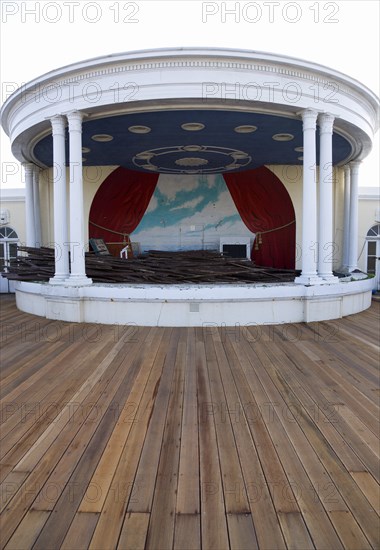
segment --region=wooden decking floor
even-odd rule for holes
[[[332,322],[258,327],[153,328],[82,325],[46,320],[19,312],[11,296],[1,298],[2,332],[1,409],[1,547],[9,549],[154,549],[298,549],[316,548],[326,550],[379,548],[379,329],[378,302],[365,312]]]

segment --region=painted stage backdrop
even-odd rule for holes
[[[135,252],[144,252],[151,249],[175,250],[203,249],[219,250],[221,237],[228,242],[250,238],[253,245],[255,233],[259,233],[258,246],[252,249],[252,258],[257,265],[278,268],[295,269],[295,240],[296,224],[294,208],[288,192],[278,177],[266,167],[262,166],[250,171],[220,175],[163,175],[133,171],[120,167],[113,171],[103,182],[95,194],[89,213],[89,237],[104,239],[111,253],[118,256],[130,235],[132,242],[139,243],[140,247]]]
[[[138,226],[130,235],[131,241],[139,243],[140,253],[150,250],[219,250],[220,237],[250,237],[252,245],[255,235],[249,231],[241,219],[222,175],[169,175],[161,174],[146,211]]]

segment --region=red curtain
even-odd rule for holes
[[[101,238],[107,243],[123,242],[123,235],[129,235],[139,224],[147,208],[156,186],[159,175],[128,170],[121,167],[110,174],[100,186],[92,202],[89,219],[89,238]],[[115,245],[107,244],[111,254],[118,255],[124,244]]]
[[[260,167],[254,170],[244,172],[224,174],[224,178],[236,206],[243,221],[250,231],[257,234],[256,240],[251,253],[251,259],[260,266],[290,269],[295,269],[295,214],[292,202],[287,191],[281,181],[267,167]]]

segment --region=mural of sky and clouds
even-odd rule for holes
[[[131,236],[132,240],[140,243],[141,252],[153,249],[168,250],[214,249],[219,250],[220,237],[255,237],[244,224],[241,219],[222,176],[218,175],[172,175],[168,176],[163,174],[159,178],[157,186],[142,220]]]

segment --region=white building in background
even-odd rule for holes
[[[3,199],[3,259],[12,254],[12,238],[18,238],[29,246],[54,245],[56,250],[55,275],[45,284],[18,282],[15,286],[18,307],[25,311],[62,320],[173,325],[200,325],[206,321],[227,324],[310,321],[340,317],[369,307],[374,279],[355,280],[357,270],[371,273],[379,284],[378,208],[375,196],[360,195],[360,162],[369,152],[378,125],[379,99],[358,81],[331,69],[289,57],[251,51],[183,48],[126,53],[82,62],[45,74],[12,94],[1,110],[1,124],[10,138],[14,155],[24,165],[26,186],[24,226],[15,201]],[[268,286],[256,285],[211,287],[192,285],[155,288],[151,285],[115,286],[94,284],[86,275],[84,253],[90,237],[102,238],[119,251],[127,234],[143,249],[154,248],[177,250],[188,248],[216,249],[221,242],[253,242],[253,260],[276,267],[295,267],[301,272],[292,284]],[[336,271],[348,275],[344,281],[335,276]],[[13,237],[4,228],[13,228]]]
[[[18,188],[16,189],[0,189],[0,293],[14,292],[14,283],[1,276],[1,272],[4,272],[11,259],[17,257],[17,246],[26,243],[26,230],[25,223],[26,219],[25,206],[25,188]]]
[[[359,189],[359,213],[358,236],[358,267],[364,272],[374,277],[374,290],[380,291],[380,187],[363,187]]]

